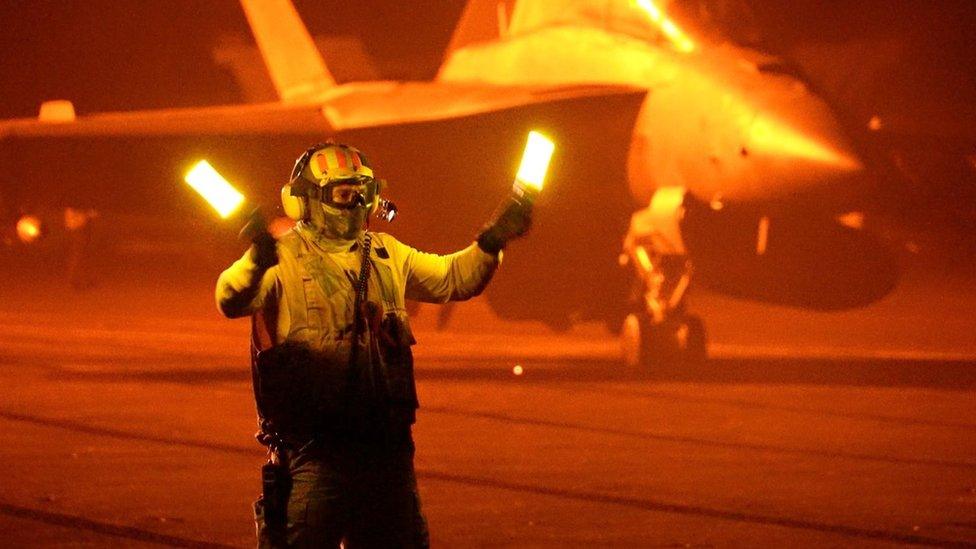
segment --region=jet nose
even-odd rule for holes
[[[798,97],[794,95],[786,105],[769,105],[758,111],[750,127],[747,147],[744,151],[757,166],[757,172],[765,184],[774,186],[774,194],[795,200],[807,197],[823,206],[830,203],[841,209],[859,193],[864,173],[864,164],[833,113],[821,99],[809,94]]]

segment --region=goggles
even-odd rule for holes
[[[366,206],[368,201],[367,197],[369,193],[367,180],[363,179],[349,179],[330,182],[321,188],[322,202],[341,208],[351,208],[359,205]]]
[[[301,178],[295,181],[292,185],[291,195],[315,199],[331,206],[343,209],[350,209],[357,206],[367,206],[372,200],[375,195],[375,181],[371,178],[365,177],[330,180],[325,185],[319,186]]]

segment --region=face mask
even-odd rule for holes
[[[366,208],[363,206],[341,209],[333,207],[313,199],[310,210],[310,223],[324,234],[327,238],[341,240],[356,240],[364,229],[366,217]]]

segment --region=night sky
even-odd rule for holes
[[[0,5],[0,88],[3,100],[0,104],[0,118],[35,116],[40,100],[58,98],[71,99],[79,113],[131,109],[235,103],[244,99],[232,75],[214,62],[212,52],[220,39],[231,37],[254,44],[239,2],[232,0],[141,0],[132,3],[109,0],[9,0]],[[356,36],[387,78],[432,78],[464,3],[459,0],[398,3],[379,0],[336,2],[296,0],[295,5],[313,35]]]
[[[237,0],[141,0],[133,3],[116,0],[8,0],[0,5],[0,118],[35,117],[41,100],[70,98],[79,114],[107,111],[228,104],[250,101],[275,99],[265,70],[254,71],[252,91],[242,89],[231,70],[215,61],[215,49],[228,42],[253,47],[254,41]],[[944,203],[966,227],[976,226],[976,175],[966,164],[970,153],[976,166],[976,8],[972,0],[822,2],[815,0],[675,0],[676,13],[721,5],[735,22],[745,6],[762,34],[763,48],[788,55],[813,49],[823,81],[840,81],[836,95],[863,124],[874,112],[893,113],[920,122],[916,131],[934,134],[936,146],[951,145],[951,152],[931,151],[919,163],[918,173],[939,175],[938,181],[918,184],[910,199]],[[351,79],[345,70],[362,58],[373,64],[374,76],[390,79],[428,79],[434,76],[465,0],[393,2],[378,0],[335,2],[295,0],[296,7],[313,35],[358,41],[361,56],[344,60],[324,55],[339,81]],[[940,132],[951,124],[950,141]],[[261,63],[254,49],[252,66]],[[944,170],[946,153],[953,165]],[[911,150],[915,143],[907,140],[903,148]]]
[[[0,117],[33,116],[42,99],[64,98],[73,100],[79,113],[108,110],[234,103],[245,99],[232,75],[214,61],[214,48],[224,39],[254,45],[242,11],[237,0],[141,0],[133,3],[114,0],[9,0],[0,5],[0,91]],[[785,52],[802,42],[837,43],[858,40],[898,42],[903,46],[891,64],[892,78],[906,86],[893,101],[905,103],[936,95],[962,104],[976,99],[976,59],[971,41],[976,34],[976,8],[971,0],[823,2],[810,0],[722,0],[734,15],[747,5],[760,28],[767,46]],[[420,79],[433,77],[465,1],[461,0],[398,2],[367,0],[343,2],[296,0],[295,4],[313,35],[355,37],[373,60],[383,78]],[[720,0],[708,0],[700,3],[714,6]],[[699,4],[690,0],[676,0],[685,4]]]

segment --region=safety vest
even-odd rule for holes
[[[360,339],[357,364],[350,365],[353,335],[355,290],[362,261],[361,242],[348,251],[327,252],[317,249],[309,237],[294,229],[278,240],[280,292],[275,303],[267,304],[253,316],[252,371],[263,442],[278,440],[295,444],[313,438],[343,431],[355,436],[358,432],[413,424],[418,405],[411,347],[415,343],[404,304],[404,283],[402,270],[390,253],[392,236],[371,232],[370,274],[366,298],[371,311]],[[282,313],[288,316],[287,323],[278,322]]]

